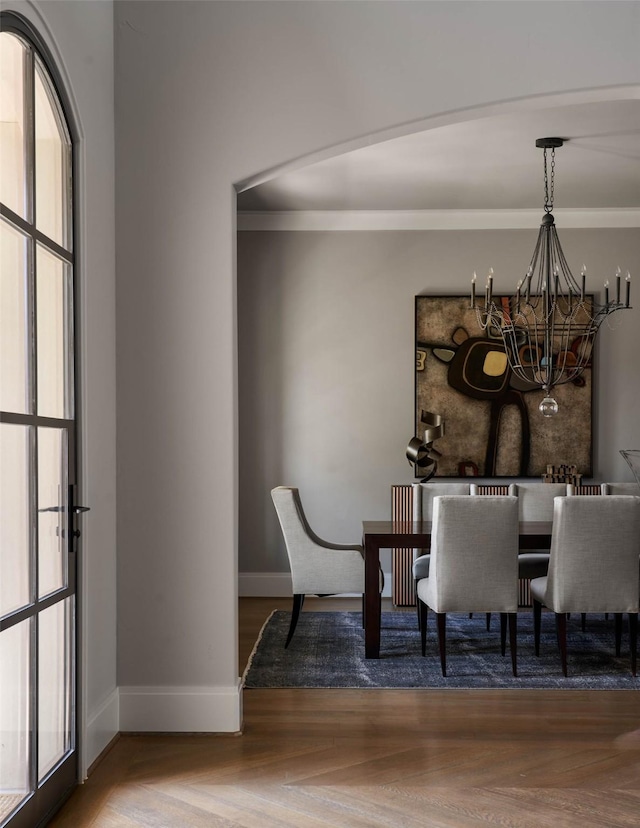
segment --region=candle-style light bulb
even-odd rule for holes
[[[582,279],[581,292],[581,301],[584,301],[585,295],[586,273],[586,266],[584,263],[582,266],[581,275]]]
[[[630,306],[630,284],[631,278],[630,273],[631,272],[627,271],[625,279],[626,285],[626,301],[625,305],[628,309]]]
[[[620,296],[621,274],[621,270],[619,266],[616,271],[616,303],[620,305]]]
[[[489,268],[488,279],[487,277],[488,300],[489,304],[491,303],[493,286],[492,282],[493,278],[493,268]]]
[[[475,309],[476,301],[476,283],[477,275],[474,270],[473,275],[471,282],[471,307]]]
[[[609,305],[609,282],[608,280],[604,282],[605,292],[605,305]]]

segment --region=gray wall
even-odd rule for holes
[[[526,270],[538,231],[533,230],[401,232],[244,232],[238,233],[238,312],[240,439],[240,503],[239,568],[241,573],[288,572],[286,554],[269,493],[274,485],[298,486],[312,527],[329,540],[359,542],[362,520],[389,517],[391,483],[412,482],[412,470],[403,453],[414,430],[414,296],[421,293],[467,292],[473,270],[483,273],[494,266],[496,290],[513,291],[517,275]],[[594,478],[632,481],[631,473],[618,450],[639,445],[640,377],[640,279],[633,286],[636,307],[612,318],[616,331],[603,327],[596,356],[594,404]],[[612,282],[617,265],[636,272],[640,258],[640,230],[562,230],[562,218],[558,217],[559,235],[570,265],[577,271],[586,262],[589,290],[600,291],[606,277]]]

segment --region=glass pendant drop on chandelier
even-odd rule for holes
[[[555,163],[555,150],[564,144],[563,138],[544,138],[536,140],[536,146],[544,150],[544,183],[545,189],[544,214],[530,264],[523,278],[518,281],[513,297],[494,297],[492,268],[489,272],[484,293],[484,301],[476,299],[476,273],[472,278],[471,307],[475,310],[480,327],[493,338],[502,339],[510,369],[526,389],[542,388],[546,394],[538,408],[546,418],[557,413],[558,405],[552,391],[558,385],[578,381],[585,368],[589,367],[595,338],[602,322],[618,310],[630,308],[630,272],[626,274],[624,300],[621,294],[621,270],[617,268],[614,290],[610,293],[608,280],[604,285],[604,303],[599,303],[585,294],[586,266],[582,266],[580,283],[572,274],[559,241],[553,214]],[[549,171],[547,154],[549,149],[551,158]]]

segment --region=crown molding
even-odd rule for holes
[[[373,210],[351,211],[239,211],[237,217],[237,230],[242,231],[333,231],[472,230],[511,229],[530,229],[539,227],[542,213],[540,209],[528,210],[434,210],[398,211]],[[585,229],[640,228],[640,209],[633,208],[613,209],[584,209],[553,210],[560,229]]]

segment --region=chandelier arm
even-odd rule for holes
[[[573,376],[573,366],[568,365],[567,362],[570,353],[573,354],[571,350],[572,341],[571,322],[571,318],[567,316],[563,316],[560,331],[559,354],[558,369],[557,373],[558,381],[564,376]]]
[[[547,372],[542,358],[544,353],[540,346],[541,338],[544,342],[544,332],[540,332],[540,320],[537,315],[534,315],[534,320],[533,337],[531,343],[531,354],[535,360],[534,367],[533,381],[537,382],[544,387],[547,383]]]
[[[573,275],[562,248],[559,240],[556,227],[553,225],[552,232],[554,244],[556,249],[560,270],[571,289],[577,296],[581,296],[581,287]]]
[[[529,302],[530,295],[535,291],[531,291],[531,281],[538,265],[538,259],[540,255],[540,248],[542,244],[542,228],[541,226],[536,241],[536,245],[533,250],[533,254],[529,263],[529,269],[527,272],[527,290],[526,301]],[[539,290],[536,285],[536,290]]]
[[[530,279],[536,278],[536,281],[534,285],[534,293],[539,296],[541,292],[541,265],[538,264],[541,262],[541,255],[544,244],[544,229],[541,225],[538,235],[534,251],[530,265]]]

